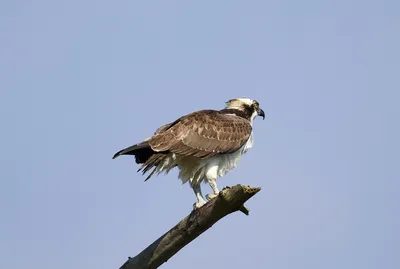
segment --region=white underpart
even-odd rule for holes
[[[163,171],[168,172],[177,165],[180,171],[178,177],[184,183],[189,182],[195,193],[197,200],[195,207],[200,207],[206,202],[202,196],[200,184],[203,182],[209,183],[214,193],[206,196],[210,199],[218,195],[219,191],[217,187],[217,182],[218,178],[223,176],[227,173],[235,168],[239,163],[242,155],[246,153],[253,145],[253,135],[252,133],[247,142],[237,151],[232,153],[217,155],[210,158],[202,159],[194,157],[187,157],[179,156],[173,153],[171,153],[169,157],[164,160],[164,162],[157,167],[157,172],[160,173]]]

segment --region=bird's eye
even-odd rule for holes
[[[256,110],[259,106],[259,104],[258,103],[254,103],[253,105],[255,109],[256,107]]]

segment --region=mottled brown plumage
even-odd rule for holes
[[[200,158],[211,157],[219,154],[230,153],[237,150],[249,139],[252,129],[249,121],[242,117],[239,117],[234,114],[227,114],[226,111],[206,110],[202,110],[187,115],[180,118],[174,122],[160,127],[151,138],[146,141],[154,152],[144,163],[138,171],[142,170],[144,174],[155,167],[167,157],[168,153],[173,153],[185,156],[191,156]],[[153,175],[153,171],[146,180]]]
[[[178,154],[188,156],[192,156],[201,158],[213,156],[217,154],[228,153],[238,150],[247,140],[251,133],[252,128],[248,120],[243,118],[213,110],[204,110],[189,114],[172,123],[157,133],[147,141],[152,149],[157,152],[168,151]]]

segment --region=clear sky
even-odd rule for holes
[[[144,182],[132,158],[125,156],[112,161],[113,153],[151,135],[159,126],[187,113],[204,108],[221,109],[227,99],[238,97],[249,97],[257,100],[267,115],[266,120],[256,119],[254,125],[255,146],[243,157],[239,166],[219,181],[220,186],[242,184],[262,187],[262,191],[247,203],[251,215],[247,217],[240,213],[226,217],[168,261],[162,268],[303,268],[307,269],[400,268],[400,177],[399,168],[400,32],[399,1],[124,1],[43,1],[0,1],[0,111],[1,119],[0,268],[58,268],[62,269],[119,268],[129,256],[134,256],[189,213],[196,198],[188,185],[182,185],[175,171]]]

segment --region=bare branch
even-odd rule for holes
[[[248,186],[236,185],[231,188],[227,187],[222,190],[217,197],[208,202],[200,208],[193,211],[176,225],[136,256],[127,260],[119,269],[144,269],[157,268],[169,259],[180,250],[212,226],[219,220],[227,215],[236,211],[240,211],[247,215],[249,214],[249,210],[242,205],[262,188],[253,188]]]

